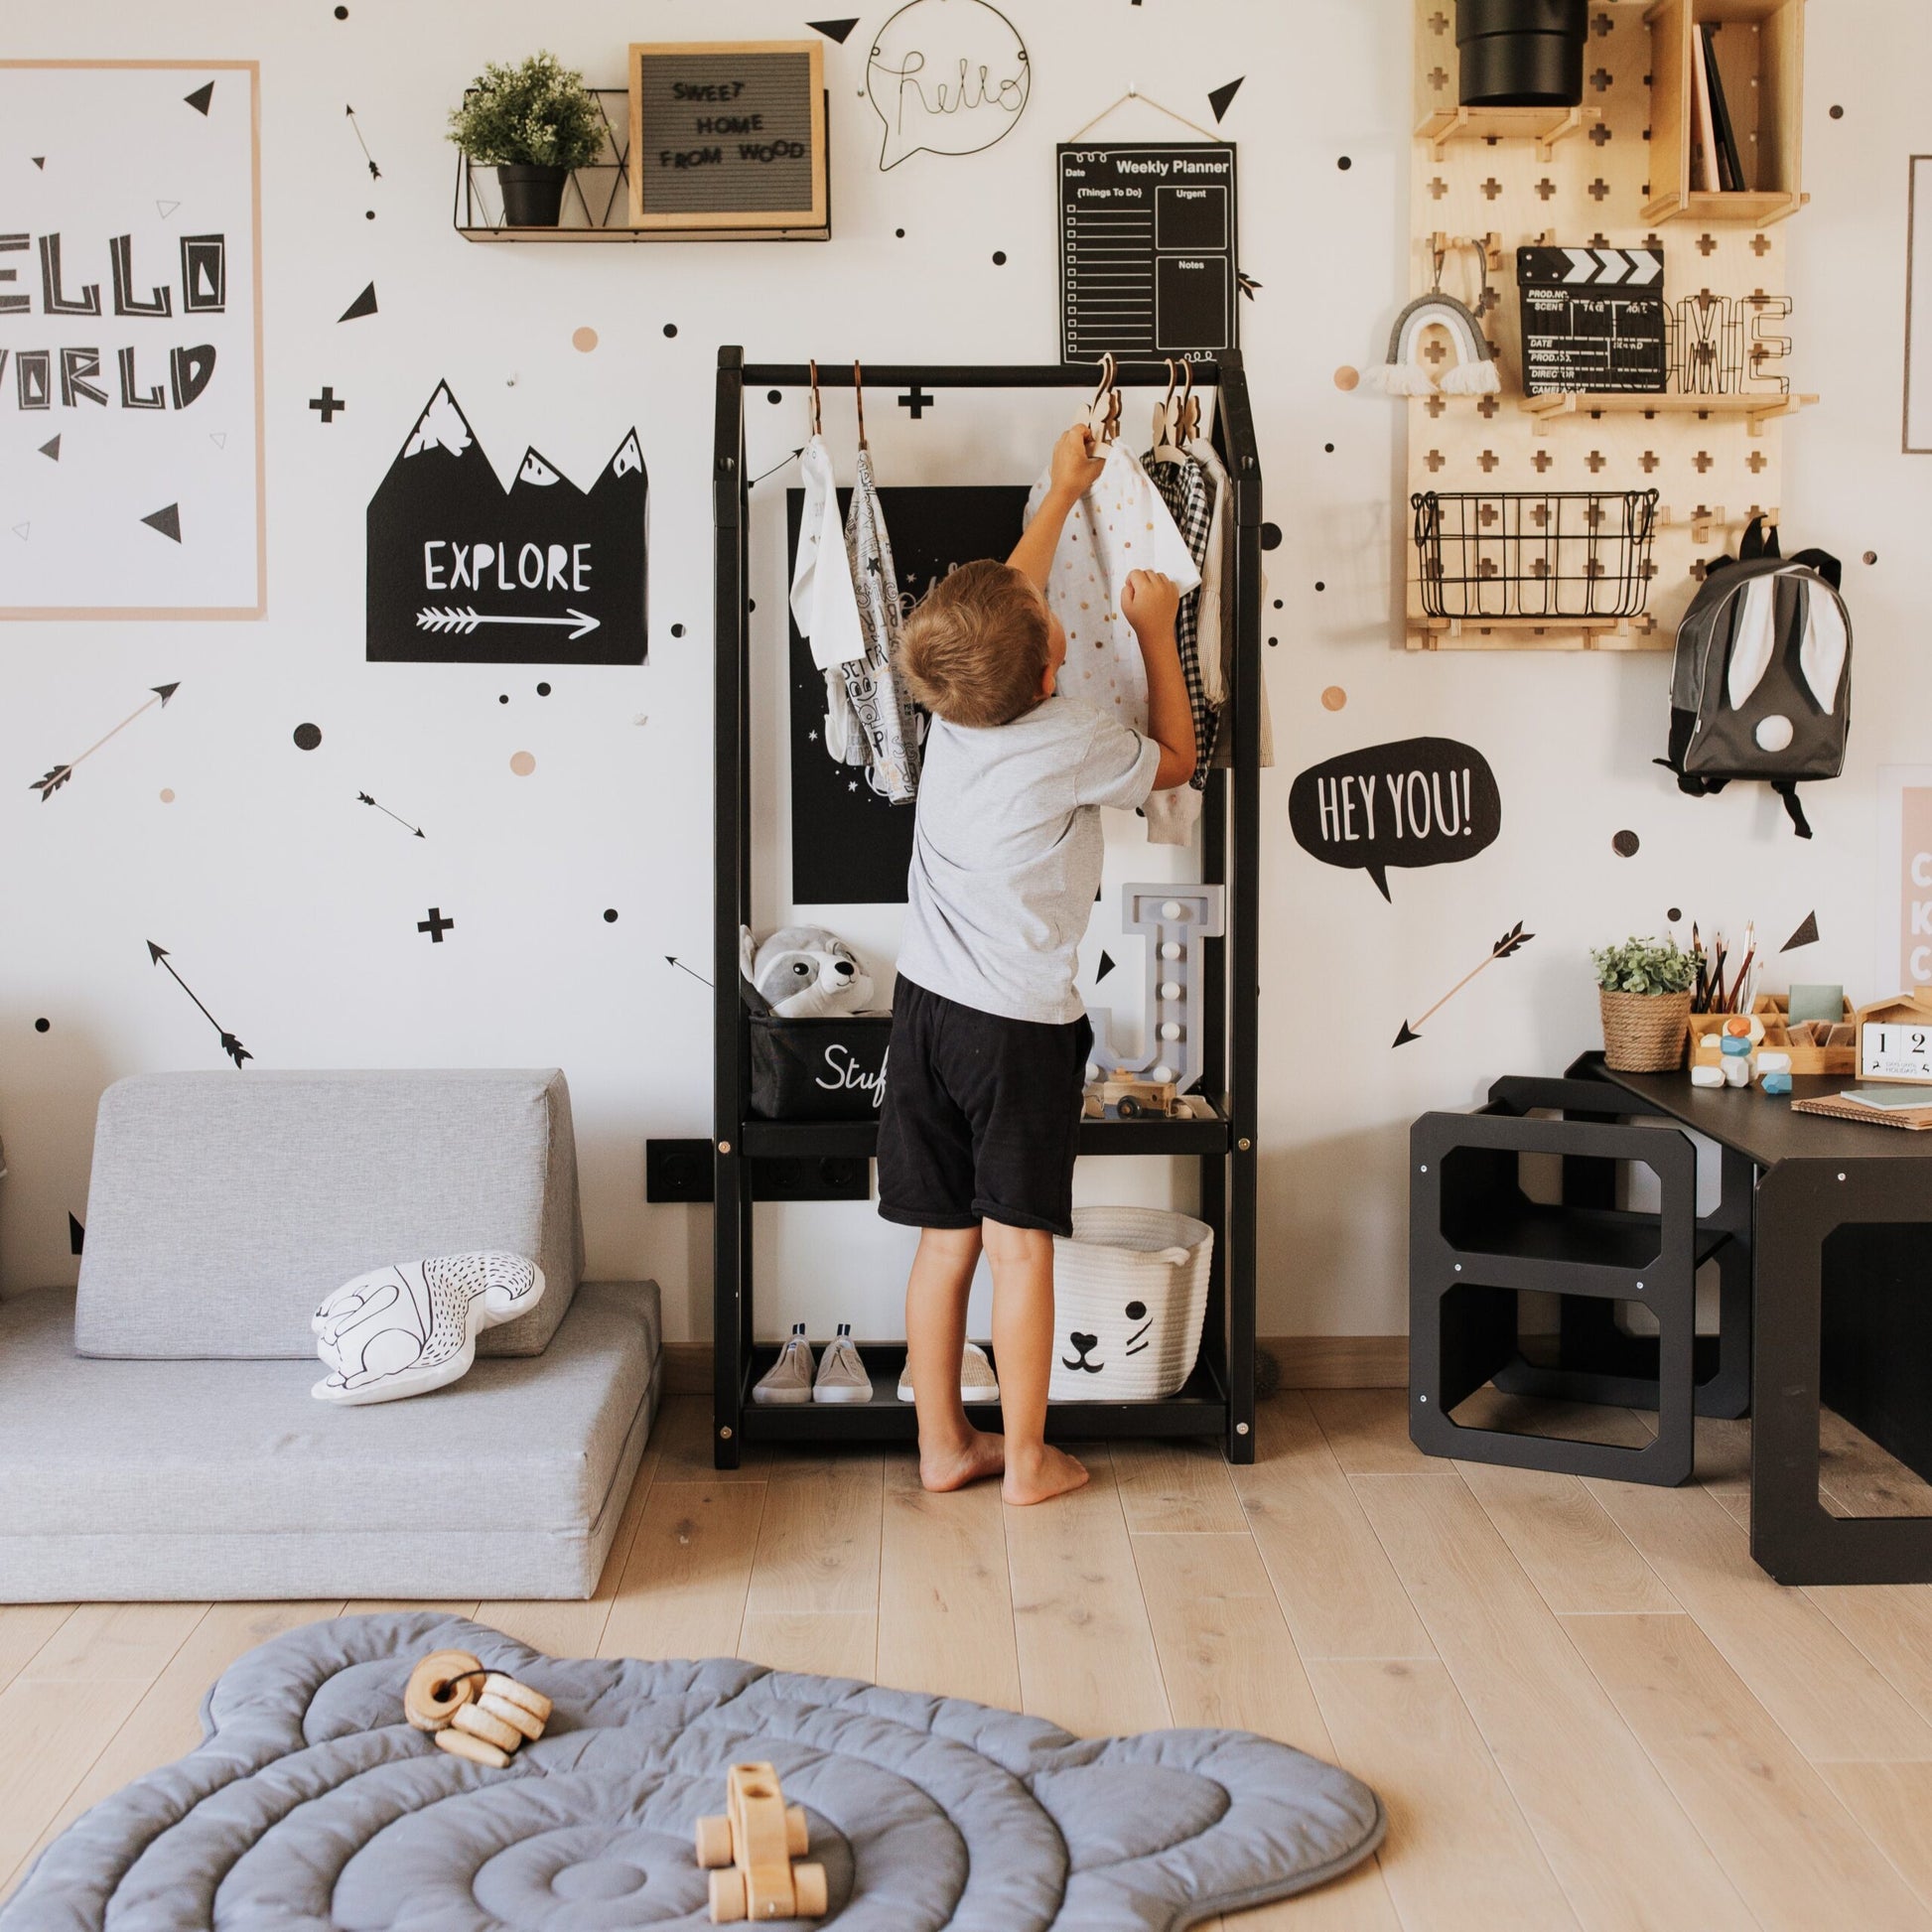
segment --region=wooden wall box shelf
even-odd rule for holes
[[[1647,220],[1742,221],[1762,226],[1786,218],[1805,204],[1801,186],[1804,0],[1657,0],[1643,16],[1650,30],[1651,64],[1650,196],[1642,210]],[[1719,194],[1693,186],[1693,62],[1702,25],[1719,25],[1716,41],[1720,69],[1750,189]]]
[[[1637,414],[1647,417],[1686,415],[1700,419],[1742,417],[1752,437],[1761,434],[1763,423],[1792,415],[1819,402],[1819,395],[1757,391],[1725,393],[1565,392],[1518,397],[1517,406],[1531,417],[1533,429],[1540,436],[1553,419],[1575,415]]]

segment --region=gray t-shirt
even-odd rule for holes
[[[1060,1025],[1081,1019],[1085,1008],[1073,988],[1079,947],[1101,879],[1103,843],[1098,807],[1139,808],[1152,792],[1161,750],[1156,742],[1071,698],[1054,695],[1007,726],[976,730],[933,719],[924,751],[899,972],[928,991],[981,1011],[1030,1022]]]

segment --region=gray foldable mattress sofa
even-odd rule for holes
[[[111,1086],[100,1103],[78,1290],[31,1290],[0,1301],[0,1601],[378,1597],[586,1597],[596,1587],[653,1419],[662,1380],[656,1284],[586,1282],[568,1086],[558,1070],[284,1072],[248,1071],[139,1075]],[[528,1255],[544,1269],[547,1291],[536,1309],[480,1336],[477,1365],[454,1385],[407,1400],[344,1409],[311,1398],[321,1374],[310,1317],[325,1296],[354,1276],[386,1264],[488,1248]]]

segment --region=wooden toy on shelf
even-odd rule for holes
[[[699,1818],[695,1829],[697,1863],[710,1870],[710,1917],[712,1923],[823,1917],[829,1907],[825,1867],[815,1863],[790,1863],[809,1849],[809,1831],[802,1807],[785,1805],[774,1766],[767,1762],[747,1762],[728,1767],[726,1815]]]
[[[1174,1116],[1180,1109],[1176,1083],[1140,1077],[1124,1069],[1116,1069],[1112,1077],[1089,1086],[1086,1091],[1087,1099],[1098,1104],[1099,1118],[1111,1106],[1117,1119],[1127,1121],[1145,1117],[1166,1118]]]
[[[489,1671],[472,1653],[445,1649],[425,1656],[413,1669],[404,1691],[404,1713],[411,1725],[432,1734],[440,1749],[490,1768],[504,1769],[521,1743],[541,1736],[552,1711],[551,1699],[503,1674]]]

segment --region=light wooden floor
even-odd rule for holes
[[[452,1604],[553,1653],[743,1656],[1022,1708],[1087,1733],[1179,1724],[1249,1726],[1345,1763],[1380,1788],[1393,1820],[1380,1860],[1325,1891],[1225,1922],[1229,1929],[1474,1928],[1883,1928],[1932,1926],[1932,1587],[1780,1589],[1750,1564],[1743,1525],[1745,1425],[1701,1425],[1699,1481],[1673,1491],[1428,1460],[1408,1444],[1401,1391],[1315,1391],[1264,1404],[1257,1465],[1230,1471],[1210,1449],[1123,1446],[1090,1452],[1091,1488],[1049,1508],[1007,1513],[993,1488],[927,1498],[906,1455],[755,1456],[737,1473],[712,1472],[701,1406],[681,1399],[660,1420],[597,1596],[589,1602]],[[357,1604],[0,1606],[0,1888],[80,1809],[197,1742],[199,1700],[223,1665],[275,1631]],[[1840,1443],[1833,1461],[1855,1488],[1860,1458]],[[1897,1508],[1898,1471],[1878,1486]]]

